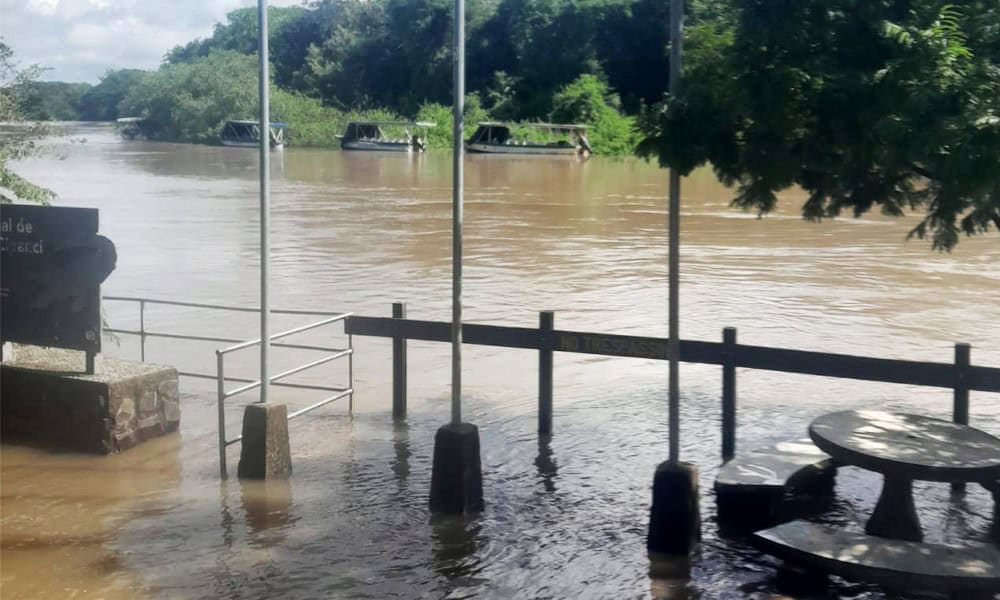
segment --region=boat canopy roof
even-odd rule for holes
[[[122,117],[117,119],[116,118],[116,122],[121,124],[136,123],[142,122],[146,120],[145,118],[137,117]]]
[[[500,127],[517,128],[524,127],[555,130],[580,131],[588,129],[588,125],[576,124],[561,124],[528,122],[524,123],[512,122],[481,122],[477,125],[481,127]]]
[[[249,125],[256,126],[259,122],[256,120],[228,120],[225,124],[242,125]],[[275,122],[270,122],[270,126],[274,128],[286,128],[287,124],[283,122]]]
[[[436,123],[430,122],[404,121],[349,121],[348,125],[352,124],[361,125],[390,126],[407,126],[430,127],[435,127]]]

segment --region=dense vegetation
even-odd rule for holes
[[[685,33],[685,72],[680,93],[647,115],[642,126],[647,136],[640,151],[686,173],[708,162],[723,182],[738,187],[734,204],[765,213],[774,207],[777,191],[797,184],[810,194],[803,208],[804,217],[816,220],[849,211],[859,215],[877,206],[891,216],[913,208],[925,215],[910,235],[930,235],[934,248],[950,250],[963,232],[972,236],[1000,225],[1000,1],[975,0],[952,6],[936,0],[727,0],[714,3],[719,12],[714,19],[703,19]]]
[[[665,87],[666,35],[662,2],[650,0],[470,0],[468,4],[467,125],[487,118],[530,121],[557,119],[566,122],[586,122],[596,127],[590,142],[598,153],[629,153],[636,141],[633,115],[645,104],[659,100]],[[293,144],[332,144],[344,121],[352,115],[371,113],[438,122],[431,136],[431,146],[449,146],[451,130],[449,110],[451,83],[451,0],[320,0],[305,7],[269,8],[274,118],[288,121]],[[254,116],[256,29],[255,8],[230,12],[225,23],[217,24],[212,36],[172,49],[156,72],[111,71],[76,103],[78,119],[106,120],[122,116],[149,116],[159,138],[186,141],[209,141],[224,119]]]

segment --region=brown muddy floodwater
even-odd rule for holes
[[[2,598],[642,598],[662,594],[665,585],[649,578],[644,542],[653,469],[667,455],[665,362],[557,354],[555,362],[555,436],[541,443],[536,436],[536,353],[469,346],[464,353],[465,416],[481,428],[486,511],[472,520],[431,520],[426,507],[434,430],[449,419],[449,345],[410,343],[410,419],[394,427],[390,415],[390,341],[357,337],[355,413],[342,401],[291,423],[294,474],[289,484],[252,485],[218,478],[213,382],[183,379],[182,431],[117,456],[97,458],[2,446]],[[915,221],[869,216],[810,225],[796,216],[802,193],[786,192],[779,213],[761,220],[727,207],[730,194],[703,170],[683,183],[681,333],[685,339],[719,340],[723,326],[737,326],[741,343],[947,362],[957,340],[973,344],[973,363],[1000,366],[1000,246],[996,236],[963,240],[954,254],[935,254],[926,242],[904,240]],[[472,322],[535,326],[540,310],[555,310],[559,328],[650,335],[666,335],[665,172],[637,160],[468,157],[467,168],[465,315]],[[450,318],[450,155],[403,156],[289,148],[273,157],[273,305],[388,316],[392,301],[406,301],[411,318]],[[19,164],[18,172],[58,192],[60,204],[99,207],[103,232],[119,247],[118,267],[104,286],[105,294],[248,305],[257,303],[257,158],[253,150],[119,141],[108,126],[73,126],[52,142],[46,156]],[[719,368],[684,364],[682,371],[682,456],[700,465],[705,541],[686,595],[699,598],[772,598],[776,563],[738,540],[718,537],[710,488],[719,463]],[[949,418],[951,391],[741,370],[738,445],[742,450],[803,434],[810,419],[831,410],[875,406]],[[951,500],[947,484],[917,484],[918,507],[929,541],[979,539],[986,535],[992,500],[975,485],[963,498]],[[146,309],[148,329],[256,338],[254,317],[163,307]],[[858,529],[873,509],[879,476],[845,467],[827,521]],[[147,360],[211,373],[216,345],[150,340]],[[1000,435],[1000,396],[972,393],[972,424]],[[884,598],[876,588],[836,581],[823,598]],[[112,327],[135,327],[136,307],[107,302]],[[110,354],[138,357],[135,339],[107,340]],[[305,381],[343,380],[344,366],[333,365]],[[275,351],[275,369],[302,360],[294,351]],[[314,397],[277,391],[293,410]],[[241,404],[229,407],[230,436],[237,434]],[[253,375],[255,356],[245,356],[234,374]],[[275,328],[305,321],[277,318]]]

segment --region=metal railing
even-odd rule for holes
[[[347,346],[343,348],[319,345],[282,342],[272,343],[277,340],[339,322],[345,324],[351,313],[306,310],[272,309],[272,314],[323,316],[322,320],[270,335],[271,347],[323,352],[329,353],[319,358],[293,367],[269,377],[269,384],[274,386],[328,392],[327,396],[317,402],[288,414],[288,420],[301,416],[346,396],[349,400],[349,410],[353,410],[353,335],[347,332]],[[106,328],[104,332],[138,336],[140,340],[140,358],[144,363],[146,356],[146,338],[176,339],[192,341],[229,343],[234,345],[216,350],[216,373],[212,374],[177,370],[180,376],[217,380],[217,398],[220,476],[227,477],[226,448],[242,440],[242,435],[228,440],[225,433],[225,401],[233,397],[261,387],[261,380],[225,375],[225,357],[231,353],[260,345],[261,339],[247,340],[216,336],[196,335],[147,330],[145,315],[147,304],[237,312],[259,312],[259,308],[118,296],[103,296],[106,301],[132,302],[139,304],[139,330]],[[346,356],[348,363],[348,384],[344,386],[321,385],[281,381],[284,379]],[[232,390],[226,391],[226,381],[244,384]]]
[[[736,328],[724,328],[722,342],[680,339],[679,358],[681,362],[717,365],[723,367],[721,409],[722,415],[722,458],[727,461],[735,455],[737,420],[736,368],[742,368],[889,383],[948,388],[953,390],[953,422],[969,425],[969,391],[1000,393],[1000,368],[970,364],[970,345],[955,344],[953,363],[914,361],[737,344]],[[554,312],[544,311],[539,314],[539,326],[535,328],[463,323],[462,342],[466,344],[536,350],[539,354],[538,385],[538,433],[551,435],[553,426],[553,352],[562,352],[661,360],[669,360],[667,338],[610,334],[554,329]],[[405,419],[407,408],[407,340],[451,342],[451,322],[407,319],[405,303],[393,303],[392,317],[351,316],[346,323],[347,334],[393,339],[393,418]]]

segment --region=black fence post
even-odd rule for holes
[[[406,338],[396,333],[393,337],[393,403],[392,408],[394,420],[405,419],[407,410],[407,343]],[[401,302],[395,302],[392,307],[393,319],[406,319],[406,304]]]
[[[723,342],[722,405],[722,456],[724,463],[730,460],[735,456],[736,436],[736,364],[735,355],[737,339],[737,329],[732,327],[725,327],[723,331]]]
[[[553,342],[551,333],[554,327],[554,313],[550,311],[540,311],[539,316],[539,328],[541,335],[541,340],[539,352],[539,400],[538,431],[539,435],[548,435],[552,433],[553,389]]]
[[[969,403],[968,370],[970,363],[971,345],[964,343],[956,343],[954,351],[955,372],[956,378],[953,400],[953,422],[967,426],[969,422]],[[965,490],[965,484],[961,482],[956,482],[951,485],[953,491],[960,492]]]

